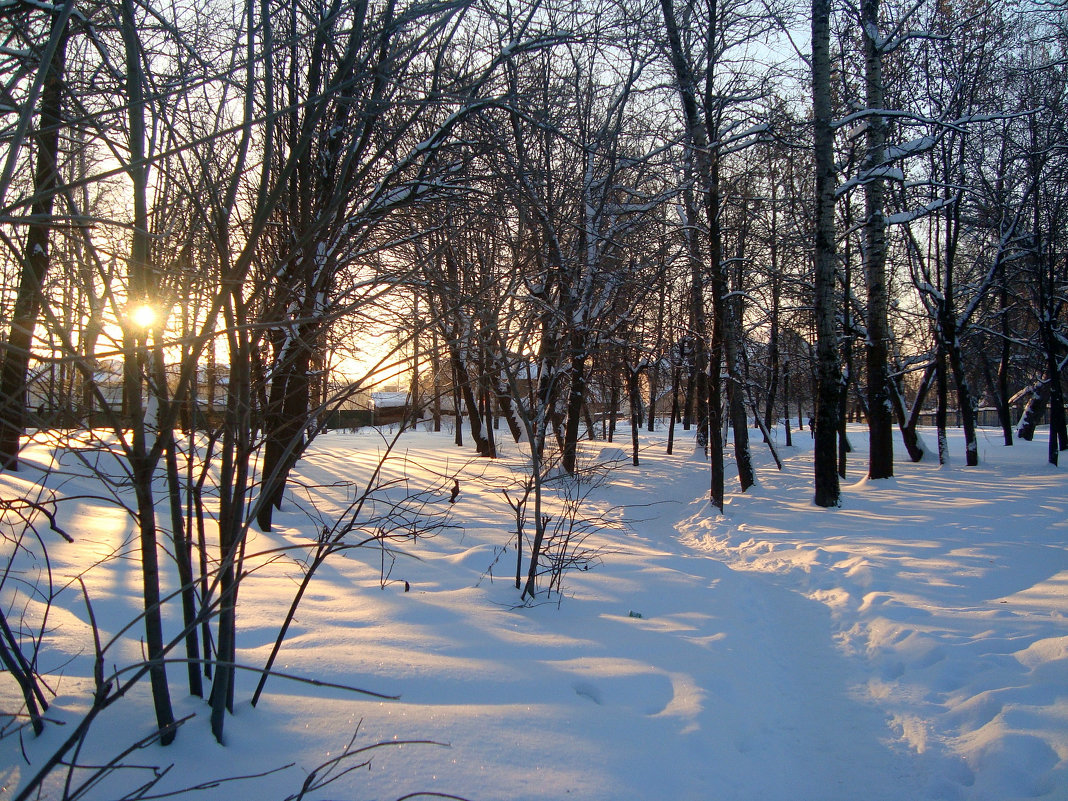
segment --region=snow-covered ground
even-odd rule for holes
[[[426,793],[484,801],[571,798],[587,801],[867,801],[1068,799],[1068,472],[1046,464],[1046,441],[1003,447],[996,432],[983,433],[979,468],[963,467],[961,442],[950,440],[959,462],[910,464],[901,447],[894,480],[865,482],[866,436],[858,427],[841,509],[823,510],[811,505],[811,439],[797,434],[780,473],[756,438],[760,485],[744,495],[732,490],[724,516],[707,504],[707,469],[693,454],[692,436],[680,431],[674,456],[665,455],[665,434],[642,434],[641,467],[618,461],[582,506],[585,550],[598,552],[590,570],[566,573],[562,593],[517,607],[513,516],[502,489],[514,494],[522,460],[518,445],[494,462],[473,459],[445,433],[407,433],[385,475],[429,503],[406,513],[438,516],[435,536],[397,544],[394,556],[373,545],[336,555],[321,568],[302,604],[275,666],[279,671],[401,697],[386,701],[274,677],[256,709],[248,704],[257,674],[241,673],[225,748],[210,738],[205,703],[184,695],[182,666],[169,668],[179,716],[192,715],[171,747],[151,746],[126,758],[127,763],[173,768],[149,795],[290,766],[276,773],[207,787],[188,797],[265,801],[294,795],[314,768],[356,748],[390,744],[335,762],[334,781],[308,799],[393,799]],[[77,542],[49,541],[52,573],[60,585],[82,574],[100,627],[111,636],[137,614],[139,583],[128,516],[111,504],[86,498],[63,505],[62,521]],[[75,725],[91,685],[93,648],[81,591],[71,584],[51,610],[40,667],[57,694],[44,737],[24,732],[0,740],[0,798],[9,799]],[[269,535],[257,534],[248,546],[249,554],[309,542],[367,479],[383,443],[376,432],[322,436],[298,469],[300,479]],[[253,573],[241,589],[238,662],[261,668],[301,574],[291,551]],[[78,762],[99,765],[153,730],[147,684],[100,716]],[[122,770],[87,795],[106,800],[149,777],[150,771]],[[141,658],[140,628],[135,625],[108,653],[108,669]],[[4,497],[31,494],[44,473],[33,469],[0,477]],[[54,476],[47,480],[70,497],[91,490],[86,479]],[[14,683],[0,675],[0,710],[17,708]],[[585,444],[587,461],[619,455],[603,442]],[[459,474],[460,496],[449,505],[452,474]],[[3,601],[10,617],[14,587],[9,578]],[[57,798],[63,774],[56,772],[47,789]],[[29,457],[45,465],[47,453],[33,449]]]

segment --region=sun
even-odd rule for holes
[[[157,314],[154,308],[146,304],[135,307],[131,310],[129,316],[131,322],[139,328],[146,329],[152,326],[157,321]]]

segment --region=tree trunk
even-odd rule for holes
[[[259,506],[257,523],[262,531],[271,531],[273,509],[280,509],[289,471],[299,458],[305,446],[305,428],[308,418],[311,384],[309,378],[312,352],[307,339],[312,334],[308,327],[300,326],[292,339],[286,342],[278,358],[272,379],[268,404],[264,420],[265,436],[261,492],[267,501]]]
[[[997,377],[997,390],[999,417],[1003,432],[1003,438],[1006,446],[1011,446],[1013,442],[1012,426],[1010,405],[1009,374],[1011,359],[1011,344],[1009,318],[1009,305],[1008,292],[1003,273],[999,297],[1000,301],[1001,345],[1001,351]],[[1004,263],[1001,269],[1004,273]]]
[[[883,168],[885,157],[885,118],[880,111],[885,106],[882,73],[882,46],[879,35],[879,0],[861,0],[861,19],[866,60],[867,144],[865,195],[866,199],[865,242],[866,275],[868,292],[867,321],[867,410],[869,433],[869,479],[879,479],[893,477],[893,418],[889,394],[888,351],[890,336],[888,321],[888,291],[886,275],[886,223],[884,213],[884,179],[876,173]]]
[[[503,378],[501,364],[495,364],[493,377],[497,404],[506,421],[513,439],[517,443],[521,441],[523,436],[523,429],[515,410],[512,396],[507,383]]]
[[[483,432],[483,426],[478,404],[467,367],[459,350],[459,344],[450,339],[448,344],[454,374],[458,383],[458,390],[462,395],[470,423],[472,436],[478,454],[484,456],[490,455],[490,447],[487,439]],[[460,426],[459,406],[457,406],[457,426]]]
[[[843,266],[842,285],[840,359],[841,369],[841,378],[838,397],[839,413],[837,434],[838,462],[838,474],[840,479],[845,479],[847,474],[848,456],[852,449],[848,437],[847,423],[849,416],[849,395],[856,382],[856,375],[854,353],[854,342],[856,331],[853,320],[852,275],[852,253],[847,236],[842,262]],[[852,204],[846,203],[843,225],[846,231],[852,231],[854,227]]]
[[[746,379],[742,361],[742,351],[740,314],[736,314],[735,305],[728,297],[730,289],[722,263],[721,247],[717,245],[716,240],[721,241],[718,210],[715,216],[717,221],[712,227],[713,244],[711,250],[711,262],[720,265],[716,278],[717,269],[713,266],[712,290],[714,294],[714,305],[717,321],[712,327],[722,338],[722,354],[725,359],[730,386],[728,395],[729,415],[733,432],[734,450],[741,491],[745,492],[755,484],[755,473],[750,452],[748,420],[745,401]],[[714,403],[716,393],[714,388],[710,405],[710,418],[716,421],[718,405]],[[714,387],[720,382],[714,359],[710,378]],[[718,177],[716,181],[717,190],[709,194],[715,196],[718,209]]]
[[[668,438],[666,453],[671,456],[674,443],[675,428],[679,415],[679,394],[681,379],[681,366],[677,364],[672,364],[672,371],[671,404]]]
[[[641,424],[640,409],[641,405],[640,386],[641,370],[628,365],[628,391],[630,403],[632,458],[632,465],[639,466],[639,431]]]
[[[173,554],[179,577],[185,632],[186,654],[188,659],[187,672],[190,695],[203,698],[203,684],[200,672],[200,656],[196,625],[196,589],[193,576],[191,543],[186,536],[186,527],[181,507],[182,490],[173,431],[162,432],[166,441],[165,448],[166,468],[169,493],[172,534]],[[159,367],[162,368],[162,351],[156,349],[159,356]],[[191,443],[196,441],[190,436]]]
[[[74,4],[68,3],[53,12],[50,36],[40,68],[44,75],[40,99],[39,122],[34,137],[37,153],[34,175],[34,200],[30,208],[31,222],[28,227],[25,249],[21,261],[21,275],[0,371],[0,470],[17,470],[20,439],[25,430],[27,379],[33,339],[42,301],[43,286],[50,266],[49,244],[55,195],[58,184],[57,156],[62,114],[63,83],[68,35],[68,20]]]
[[[148,426],[156,423],[146,419],[141,397],[146,350],[149,346],[151,331],[135,329],[127,320],[123,334],[124,368],[124,388],[130,407],[131,442],[128,455],[137,502],[145,625],[145,644],[149,663],[152,694],[161,744],[167,745],[175,739],[174,720],[167,679],[164,658],[157,534],[153,488],[155,460],[149,453]],[[123,0],[120,9],[127,75],[129,162],[127,169],[132,185],[133,222],[128,267],[128,302],[133,303],[149,303],[153,280],[150,254],[148,206],[148,180],[145,147],[146,132],[145,115],[146,105],[140,47],[132,0]]]
[[[239,550],[243,538],[253,432],[250,412],[252,391],[251,381],[252,351],[247,333],[243,299],[235,292],[229,299],[226,311],[230,358],[230,380],[228,385],[226,423],[223,439],[219,485],[220,489],[218,520],[219,542],[218,597],[218,616],[214,676],[209,698],[211,730],[217,741],[222,743],[226,710],[233,710],[236,643],[236,616],[239,569]],[[260,504],[268,503],[267,498],[261,495]]]
[[[777,204],[776,185],[772,182],[771,233],[771,299],[769,345],[769,375],[766,393],[764,422],[767,429],[774,429],[775,409],[780,378],[780,320],[781,276],[779,276],[778,251]]]
[[[959,412],[965,436],[966,462],[967,466],[977,466],[979,462],[976,423],[976,414],[972,395],[965,371],[962,352],[959,341],[955,316],[951,313],[946,303],[941,330],[949,335],[945,347],[957,392]]]
[[[682,423],[684,431],[689,431],[692,425],[697,381],[697,370],[693,363],[689,363],[686,378],[686,387],[683,400],[682,411]]]
[[[790,384],[789,361],[785,361],[783,367],[783,419],[785,430],[785,443],[786,447],[793,447],[790,418]]]
[[[433,384],[432,399],[433,432],[440,433],[442,419],[440,373],[441,369],[440,351],[437,328],[432,326],[432,378]]]
[[[818,369],[814,456],[814,502],[821,507],[840,506],[840,488],[836,456],[836,444],[839,416],[838,402],[841,373],[838,360],[835,303],[835,258],[834,199],[835,179],[831,101],[830,28],[830,0],[812,0],[812,17],[813,116],[816,202],[815,263],[815,304]]]
[[[1048,400],[1049,388],[1048,382],[1042,382],[1028,388],[1028,398],[1017,427],[1017,438],[1027,441],[1033,441],[1037,426],[1041,420],[1045,412]]]
[[[562,466],[569,475],[574,475],[577,465],[577,441],[582,409],[586,399],[586,385],[585,366],[587,357],[585,332],[577,329],[570,334],[570,380],[562,456]]]
[[[452,359],[450,347],[450,369],[453,378],[452,391],[452,399],[453,403],[455,427],[454,428],[454,444],[458,447],[463,447],[463,419],[462,394],[460,386],[461,382],[465,379],[456,371],[456,362]]]
[[[721,405],[719,401],[721,379],[720,366],[722,358],[731,385],[728,393],[729,415],[733,431],[734,450],[741,491],[745,492],[756,483],[749,445],[748,417],[745,408],[745,372],[743,368],[741,315],[735,310],[741,298],[730,298],[730,283],[724,264],[722,231],[720,222],[722,207],[719,153],[713,150],[705,165],[705,204],[709,230],[709,245],[710,289],[712,294],[714,315],[709,378],[711,385],[709,407],[710,427],[719,426],[721,418]],[[723,457],[720,449],[709,448],[713,464],[719,461],[718,469],[722,471]],[[721,491],[717,506],[722,511],[724,498]],[[709,138],[715,132],[709,127]]]
[[[610,443],[613,442],[617,426],[617,422],[620,399],[620,389],[617,372],[611,369],[610,373],[609,408],[607,418],[607,432],[606,441]]]
[[[921,444],[916,430],[921,409],[934,379],[935,367],[933,361],[926,369],[911,411],[906,415],[905,401],[899,386],[896,382],[891,382],[891,401],[893,402],[904,444],[911,460],[916,463],[923,459],[925,452]]]
[[[492,458],[497,457],[496,437],[494,430],[494,419],[493,400],[495,396],[495,381],[490,368],[490,358],[483,343],[480,343],[477,366],[479,371],[478,384],[480,401],[479,406],[482,413],[482,428],[485,451],[482,455]]]
[[[1044,310],[1041,325],[1041,331],[1045,354],[1049,403],[1049,427],[1048,462],[1056,467],[1059,462],[1059,451],[1068,450],[1068,426],[1066,422],[1063,392],[1057,355],[1058,347],[1057,334],[1053,326],[1056,320],[1057,308],[1052,264],[1048,269],[1047,275],[1038,277],[1040,282],[1048,281],[1049,285],[1041,298]]]
[[[941,337],[939,337],[936,346],[936,385],[937,389],[936,428],[938,443],[939,464],[944,465],[948,463],[949,459],[947,435],[948,377],[947,379],[945,348]]]

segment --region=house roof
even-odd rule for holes
[[[407,406],[409,397],[407,392],[373,392],[371,395],[372,405],[377,409],[395,408]]]

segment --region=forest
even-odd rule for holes
[[[710,516],[724,512],[727,495],[759,485],[758,464],[782,465],[778,432],[813,439],[809,499],[818,508],[840,508],[846,477],[893,478],[895,445],[913,462],[980,464],[979,429],[992,427],[1006,446],[1048,435],[1047,461],[1055,467],[1068,442],[1063,382],[1068,368],[1068,8],[1041,0],[565,0],[265,0],[241,2],[0,0],[0,470],[12,481],[26,471],[25,450],[43,445],[96,477],[95,491],[130,517],[144,659],[122,676],[105,677],[102,654],[90,711],[17,798],[26,798],[77,749],[93,718],[136,686],[149,685],[161,744],[176,736],[171,698],[179,672],[210,706],[212,734],[221,742],[233,701],[248,537],[276,526],[304,457],[323,433],[350,426],[377,390],[396,388],[405,396],[394,435],[417,423],[454,433],[457,457],[488,461],[520,449],[527,472],[507,495],[518,553],[514,601],[528,605],[559,588],[560,571],[586,566],[558,558],[561,519],[583,523],[581,503],[554,497],[556,476],[583,473],[582,445],[627,433],[626,458],[640,469],[639,432],[687,430],[702,457]],[[48,627],[39,613],[56,595],[44,579],[26,580],[19,559],[46,563],[51,541],[64,537],[63,494],[42,480],[38,491],[3,489],[2,660],[20,695],[19,727],[46,729],[48,684],[37,668]],[[303,575],[255,694],[258,698],[305,591],[328,558],[352,548],[398,541],[441,525],[418,490],[384,502],[382,478],[374,472],[335,519],[318,519],[300,553]],[[440,479],[454,502],[462,486],[451,472]],[[917,429],[937,432],[930,447]]]

